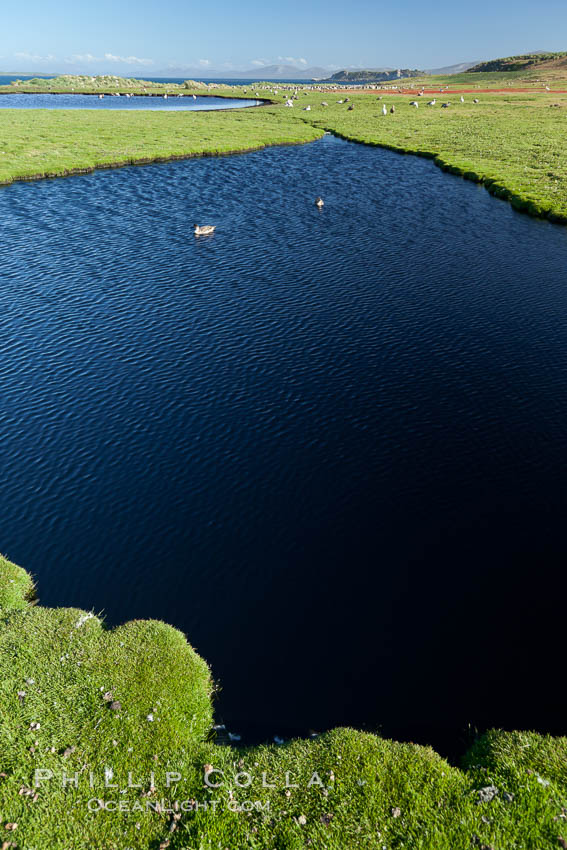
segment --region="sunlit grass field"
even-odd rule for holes
[[[178,850],[186,849],[325,850],[365,849],[468,850],[472,847],[499,850],[556,850],[567,837],[567,739],[524,733],[491,732],[479,739],[458,767],[450,764],[430,748],[392,741],[350,729],[338,729],[310,739],[248,748],[220,746],[208,740],[213,720],[213,681],[209,669],[178,630],[157,621],[134,621],[109,631],[97,617],[76,609],[50,609],[28,603],[34,587],[26,572],[0,558],[0,832],[4,847],[43,850]]]

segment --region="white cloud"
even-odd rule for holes
[[[46,56],[35,54],[31,54],[28,52],[17,52],[13,54],[15,58],[22,59],[33,63],[50,62],[57,59],[55,55],[49,54]]]
[[[258,67],[267,66],[265,65],[273,64],[267,59],[256,59],[251,61],[251,64]]]
[[[154,61],[150,59],[135,57],[137,56],[129,56],[125,57],[109,53],[105,53],[104,58],[109,61],[128,64],[153,65]]]
[[[297,58],[289,56],[284,56],[286,57],[279,56],[277,61],[289,63],[293,65],[308,65],[306,58]]]
[[[199,65],[202,67],[206,67],[210,66],[211,63],[210,60],[206,59],[199,59]]]
[[[154,60],[141,58],[134,56],[129,56],[125,57],[106,52],[102,58],[89,53],[81,54],[74,54],[64,60],[68,64],[101,63],[105,61],[115,63],[120,63],[132,65],[142,65],[146,66],[154,64]]]
[[[67,57],[64,61],[68,64],[82,63],[86,62],[101,61],[101,60],[89,53],[85,54],[73,54],[71,57]]]

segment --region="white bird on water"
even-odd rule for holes
[[[194,225],[194,233],[196,236],[203,235],[208,235],[212,234],[215,230],[217,226],[206,225],[204,226]]]
[[[324,202],[322,198],[318,196],[315,201],[315,205],[320,209],[324,206]]]

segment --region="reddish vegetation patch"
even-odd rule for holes
[[[520,88],[508,87],[499,89],[491,88],[462,88],[457,89],[451,88],[442,91],[440,86],[435,88],[415,89],[405,88],[401,91],[395,89],[389,90],[381,90],[388,94],[417,95],[420,90],[427,94],[439,94],[443,93],[460,94],[477,94],[481,93],[494,94],[504,93],[505,94],[514,93],[567,94],[567,90],[553,89],[547,91],[532,87],[526,88]],[[340,89],[341,92],[357,94],[358,93],[365,93],[372,94],[379,90],[370,89],[364,90],[361,89],[352,90]]]

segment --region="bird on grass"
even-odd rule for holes
[[[431,100],[433,101],[429,101],[427,105],[430,106],[435,106],[436,102],[436,99]]]
[[[395,106],[392,106],[390,109],[390,113],[393,114],[395,113]]]
[[[417,108],[419,107],[419,105],[417,101],[411,101],[409,105],[414,107]]]
[[[385,103],[382,107],[382,113],[383,115],[387,115],[387,109]]]
[[[194,226],[194,233],[196,236],[203,235],[208,235],[212,234],[215,230],[216,226],[207,225],[203,226],[200,226],[196,224]]]
[[[463,103],[465,102],[465,100],[463,96],[460,97],[460,102]]]
[[[477,104],[479,103],[479,99],[476,99],[476,97],[473,101],[473,103]]]

